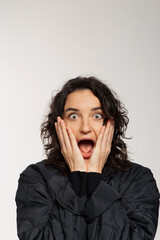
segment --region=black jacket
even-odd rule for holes
[[[29,166],[20,176],[18,188],[16,195],[17,213],[17,226],[19,239],[24,240],[79,240],[83,239],[94,240],[150,240],[154,239],[158,220],[159,196],[160,197],[153,175],[149,169],[134,163],[129,171],[125,172],[115,172],[107,177],[103,177],[96,188],[90,196],[86,194],[79,196],[74,189],[73,185],[68,176],[64,176],[50,165],[46,165],[44,161]]]

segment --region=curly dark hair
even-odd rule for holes
[[[57,136],[54,123],[57,121],[57,116],[63,117],[64,107],[66,100],[67,96],[71,93],[77,90],[88,89],[92,91],[94,95],[98,98],[101,104],[102,110],[105,116],[106,122],[108,118],[109,119],[114,119],[115,125],[114,135],[113,137],[111,151],[105,164],[102,173],[105,173],[105,169],[115,170],[119,170],[124,171],[130,169],[130,162],[128,159],[127,147],[123,140],[126,138],[125,135],[126,130],[129,120],[127,116],[128,112],[122,103],[118,99],[115,92],[112,90],[105,84],[98,79],[94,77],[77,77],[66,82],[61,91],[56,94],[52,99],[50,106],[50,110],[44,121],[41,126],[41,136],[44,146],[45,151],[47,156],[47,163],[53,165],[54,167],[59,169],[62,174],[68,175],[70,171],[68,166],[64,159],[63,155],[61,154],[61,150],[59,142]]]

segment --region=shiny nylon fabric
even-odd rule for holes
[[[30,165],[20,176],[16,197],[17,211],[17,228],[19,239],[24,240],[79,240],[83,239],[94,240],[149,240],[154,239],[158,218],[159,198],[160,196],[157,188],[156,183],[150,170],[137,164],[132,164],[131,170],[124,172],[116,172],[102,180],[91,196],[87,199],[87,194],[79,198],[74,191],[68,177],[63,175],[51,166],[45,164],[45,160],[36,164]]]

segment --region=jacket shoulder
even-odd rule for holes
[[[159,198],[159,191],[157,187],[157,185],[152,172],[149,168],[136,163],[133,163],[132,161],[130,170],[129,170],[122,174],[120,182],[121,182],[121,190],[128,192],[133,191],[131,192],[138,193],[138,195],[141,191],[144,195],[150,194],[155,198]]]
[[[131,166],[129,170],[122,173],[124,174],[120,175],[122,176],[122,179],[127,180],[137,180],[135,179],[139,180],[137,179],[141,180],[140,179],[142,180],[148,176],[152,178],[154,178],[153,175],[152,171],[147,167],[144,166],[137,163],[135,163],[131,162]]]
[[[124,174],[125,176],[125,174],[130,176],[132,179],[132,177],[135,178],[142,176],[149,176],[153,178],[154,178],[153,175],[152,170],[147,167],[144,166],[137,163],[135,163],[131,162],[131,168]]]
[[[56,169],[52,166],[47,164],[46,161],[47,160],[43,160],[36,163],[28,165],[26,168],[20,175],[20,179],[18,179],[26,182],[29,183],[39,180],[37,181],[47,181],[55,175],[60,175],[60,173],[58,169]]]
[[[151,170],[147,167],[142,165],[135,162],[131,162],[131,168],[134,169],[141,169],[142,171],[145,170],[149,170],[149,171]]]

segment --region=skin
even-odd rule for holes
[[[76,171],[95,172],[102,173],[103,168],[106,161],[110,153],[114,130],[114,121],[110,119],[107,122],[105,126],[103,126],[104,116],[99,99],[88,89],[83,90],[77,90],[68,95],[66,101],[64,108],[63,119],[57,116],[57,121],[55,124],[57,135],[60,143],[61,149],[63,156],[69,167],[71,172]],[[91,152],[87,154],[83,153],[78,146],[79,140],[90,139],[94,142],[94,146]]]

